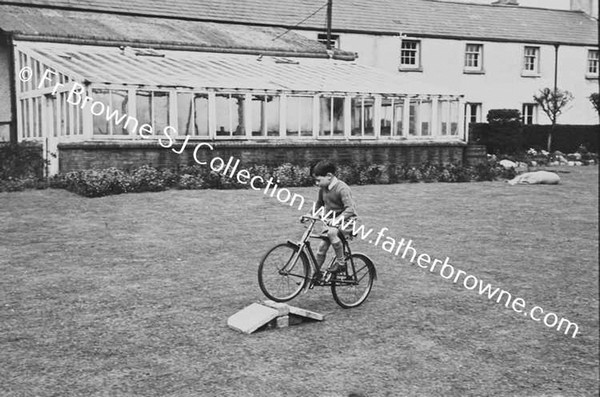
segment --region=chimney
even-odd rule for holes
[[[598,11],[597,0],[570,0],[570,9],[573,11],[582,11],[591,16],[598,19]]]
[[[495,5],[518,6],[519,4],[517,0],[497,0],[493,2],[490,4]]]

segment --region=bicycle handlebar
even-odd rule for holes
[[[326,222],[324,220],[319,217],[315,217],[307,215],[302,215],[300,218],[300,222],[303,223],[307,220],[310,220]]]

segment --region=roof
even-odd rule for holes
[[[0,4],[0,30],[11,33],[16,39],[22,39],[107,45],[118,45],[125,44],[158,48],[179,48],[191,50],[216,51],[225,51],[243,53],[324,57],[328,56],[324,45],[279,27],[254,26],[150,17],[141,17],[104,13],[94,13],[70,10],[26,7]],[[335,57],[340,58],[355,59],[355,53],[336,50]]]
[[[339,31],[394,34],[401,33],[414,36],[458,38],[523,42],[552,43],[579,45],[598,45],[598,24],[596,20],[579,11],[553,10],[529,7],[459,3],[429,0],[337,0],[333,4],[333,29]],[[125,2],[118,0],[12,0],[11,3],[96,11],[214,21],[233,22],[248,24],[291,27],[324,30],[326,17],[325,0],[212,0],[208,1],[186,0],[129,0]]]
[[[166,50],[158,52],[165,56],[135,55],[134,51],[127,50],[123,51],[116,47],[89,46],[69,44],[24,42],[16,41],[17,48],[47,65],[79,82],[124,84],[138,86],[180,87],[198,89],[234,90],[238,89],[307,92],[326,92],[380,94],[428,94],[433,95],[446,94],[424,87],[418,92],[410,93],[405,91],[405,84],[398,75],[348,61],[312,58],[281,58],[266,56]]]

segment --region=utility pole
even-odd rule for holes
[[[327,50],[331,50],[331,35],[332,15],[332,1],[334,0],[328,0],[327,7],[327,36],[326,40],[327,40],[326,46]]]

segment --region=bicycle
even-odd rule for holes
[[[261,260],[258,269],[258,278],[260,289],[270,299],[277,302],[286,302],[296,297],[304,289],[304,293],[316,286],[330,287],[335,302],[343,308],[355,308],[364,302],[372,289],[373,282],[377,277],[375,266],[369,257],[361,253],[352,253],[348,241],[357,235],[351,234],[347,239],[340,231],[339,236],[343,243],[345,264],[339,272],[333,273],[326,271],[322,272],[316,261],[309,239],[327,239],[326,235],[312,234],[316,221],[326,222],[319,218],[304,215],[300,218],[300,222],[310,221],[300,240],[296,242],[289,240],[285,243],[280,243],[267,252]],[[336,260],[334,255],[329,264]]]

